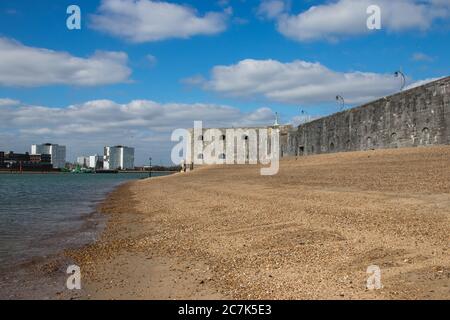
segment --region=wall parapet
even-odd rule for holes
[[[304,155],[336,152],[369,150],[374,149],[410,147],[443,144],[450,144],[450,77],[446,77],[372,102],[303,124],[289,134],[287,151],[291,155]]]

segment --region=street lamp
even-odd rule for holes
[[[338,95],[336,97],[336,101],[337,101],[341,103],[341,109],[339,110],[343,111],[345,108],[345,101],[343,97],[344,96]]]
[[[308,118],[309,116],[308,114],[304,109],[300,108],[300,124],[303,124],[308,122]]]
[[[151,179],[152,173],[152,157],[150,157],[149,160],[149,176]]]
[[[275,115],[275,120],[274,125],[275,127],[279,126],[278,119],[278,112],[276,112]]]
[[[404,88],[406,83],[406,78],[403,72],[401,71],[397,71],[394,73],[395,77],[397,77],[401,76],[402,81],[401,90],[399,91],[403,91]]]

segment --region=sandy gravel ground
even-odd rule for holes
[[[450,146],[332,154],[282,160],[279,175],[261,177],[257,166],[204,167],[192,172],[130,183],[115,191],[103,206],[102,211],[109,215],[109,223],[100,241],[83,249],[66,253],[80,265],[84,290],[74,298],[105,299],[213,299],[217,298],[282,299],[450,299]],[[382,289],[373,291],[366,290],[367,268],[377,264],[381,270]]]

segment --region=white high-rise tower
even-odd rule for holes
[[[55,144],[48,143],[44,144],[33,144],[31,147],[31,154],[47,154],[51,155],[51,164],[52,164],[54,168],[64,168],[66,163],[66,147],[61,145]]]
[[[109,147],[104,147],[104,169],[111,170],[115,170],[119,169],[121,170],[134,169],[134,148],[123,146],[113,146]]]

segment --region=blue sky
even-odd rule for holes
[[[73,160],[76,155],[102,152],[103,144],[122,143],[137,146],[137,164],[142,164],[150,153],[161,163],[168,163],[170,156],[170,133],[173,129],[192,125],[192,120],[204,120],[208,125],[271,124],[274,111],[279,113],[283,122],[296,122],[301,108],[311,115],[324,115],[337,111],[336,94],[344,95],[350,105],[356,105],[400,90],[400,80],[393,77],[393,72],[401,68],[408,77],[407,84],[449,75],[450,0],[413,1],[369,1],[381,7],[382,30],[367,30],[365,23],[368,16],[362,9],[366,1],[344,0],[327,1],[235,0],[208,1],[92,0],[42,0],[38,1],[2,0],[0,4],[0,60],[0,116],[0,150],[27,151],[29,143],[51,141],[68,145],[68,160]],[[66,26],[66,9],[71,3],[81,7],[82,30],[68,30]]]

